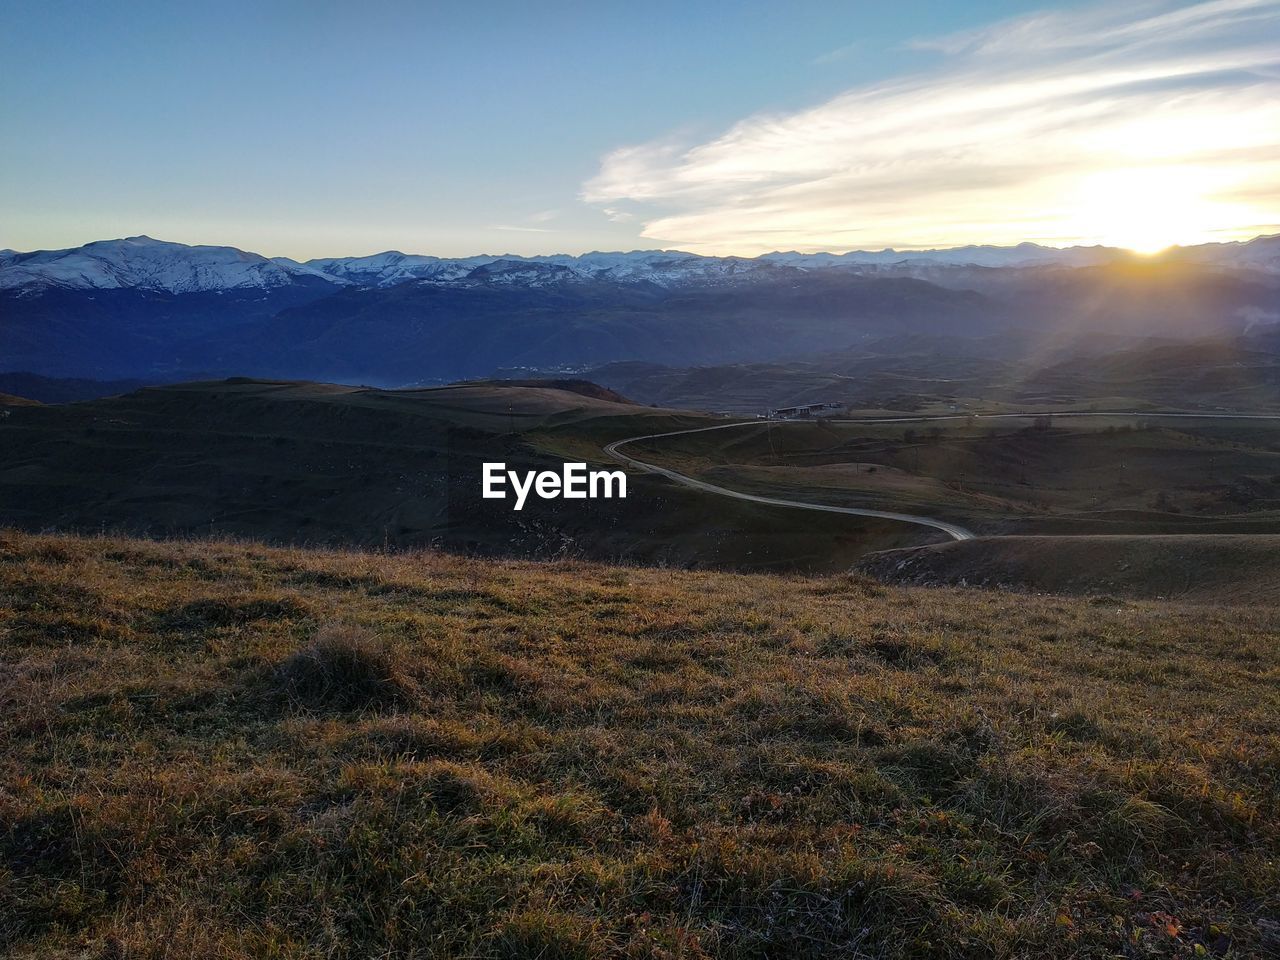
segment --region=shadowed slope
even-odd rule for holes
[[[1280,603],[1280,535],[1179,535],[1175,536],[1014,536],[940,544],[872,554],[859,563],[859,569],[891,583],[922,585],[969,585],[1052,593],[1168,597],[1207,603]]]
[[[14,407],[0,425],[0,522],[35,530],[121,531],[160,537],[227,535],[284,543],[406,547],[439,546],[463,552],[546,556],[567,554],[670,564],[761,569],[839,569],[867,551],[921,542],[918,536],[875,519],[800,519],[755,504],[729,505],[646,476],[631,477],[628,499],[566,501],[533,499],[518,513],[509,502],[481,498],[482,464],[497,461],[516,471],[561,470],[564,460],[608,462],[600,447],[611,439],[704,421],[693,415],[653,409],[549,387],[482,383],[397,392],[331,384],[237,379],[145,389],[124,397],[53,407]]]

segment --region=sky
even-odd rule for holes
[[[1280,0],[1137,0],[1039,5],[1005,0],[841,2],[498,2],[476,5],[379,0],[224,0],[220,3],[0,1],[0,247],[49,250],[138,233],[188,243],[226,244],[276,257],[354,256],[390,249],[446,256],[664,249],[751,256],[772,250],[910,249],[981,243],[1110,244],[1141,250],[1280,232]]]

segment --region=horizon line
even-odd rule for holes
[[[887,246],[879,249],[853,248],[839,252],[828,250],[804,252],[795,249],[770,251],[756,255],[728,254],[718,255],[697,253],[677,248],[637,248],[629,250],[592,250],[577,254],[558,252],[537,254],[479,253],[451,256],[423,253],[408,253],[390,248],[367,254],[313,257],[303,260],[285,255],[269,255],[230,244],[185,242],[161,239],[145,234],[90,240],[76,246],[25,250],[10,247],[0,248],[0,253],[14,253],[25,256],[80,250],[94,244],[142,241],[196,248],[230,249],[272,261],[285,260],[302,265],[325,260],[358,260],[390,254],[408,257],[426,257],[443,261],[489,258],[529,261],[562,257],[576,259],[592,255],[677,254],[702,259],[753,261],[775,256],[793,255],[807,257],[895,254],[912,255],[935,253],[939,254],[974,249],[1010,251],[1028,247],[1049,251],[1112,251],[1145,260],[1155,259],[1174,251],[1213,246],[1241,246],[1262,240],[1280,239],[1280,232],[1257,234],[1247,239],[1214,241],[1192,244],[1171,244],[1156,251],[1144,252],[1121,246],[1076,243],[1060,246],[1029,240],[1007,245],[971,242],[948,247]]]

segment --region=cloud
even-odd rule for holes
[[[978,30],[914,43],[939,52],[942,62],[933,72],[851,90],[815,107],[791,113],[753,115],[704,143],[670,138],[615,149],[581,190],[583,200],[609,210],[637,211],[646,238],[711,253],[750,253],[768,250],[946,246],[970,242],[1115,243],[1139,248],[1242,236],[1260,224],[1280,225],[1280,29],[1280,0],[1211,0],[1186,7],[1146,1],[1030,15]]]
[[[810,63],[815,66],[826,65],[844,60],[860,50],[864,45],[860,42],[855,42],[830,50],[813,58]]]

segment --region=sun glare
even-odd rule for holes
[[[1105,245],[1124,248],[1143,255],[1155,254],[1175,244],[1192,244],[1212,241],[1223,227],[1237,221],[1240,212],[1235,206],[1215,199],[1222,186],[1219,172],[1186,166],[1103,171],[1086,177],[1080,185],[1073,218],[1077,235]]]

